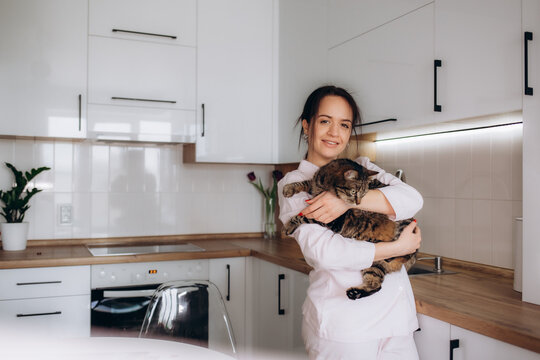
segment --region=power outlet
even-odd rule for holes
[[[72,205],[70,204],[62,204],[58,207],[60,207],[60,215],[59,219],[60,225],[68,225],[72,224]]]

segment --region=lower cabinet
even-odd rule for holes
[[[23,269],[12,269],[0,270],[0,323],[4,328],[8,326],[11,330],[24,332],[25,336],[32,335],[49,336],[85,337],[90,335],[90,266],[69,266],[67,267],[58,267]]]
[[[258,259],[252,257],[250,266],[252,279],[252,308],[248,310],[250,314],[250,325],[253,335],[251,341],[253,356],[267,356],[271,358],[293,357],[297,359],[307,358],[301,334],[302,314],[302,308],[309,282],[308,275]]]
[[[502,360],[512,359],[527,360],[540,360],[540,354],[473,332],[427,316],[422,314],[418,314],[420,330],[415,332],[414,336],[420,359],[421,360],[434,360],[443,359],[468,360],[479,359]]]
[[[246,266],[246,257],[236,257],[234,258],[226,258],[210,259],[209,264],[209,280],[217,286],[222,296],[231,323],[239,354],[243,354],[245,347],[245,330],[246,326],[245,322],[246,316],[245,312],[246,306],[246,286],[245,282]]]

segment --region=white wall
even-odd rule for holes
[[[182,164],[182,145],[123,145],[81,142],[15,140],[0,140],[0,189],[7,189],[13,180],[11,171],[2,164],[9,161],[20,170],[27,170],[33,167],[48,166],[53,169],[39,175],[35,185],[45,190],[34,196],[24,221],[30,221],[29,239],[39,239],[158,235],[203,233],[262,232],[263,212],[262,196],[248,183],[246,174],[252,170],[263,179],[263,183],[268,187],[273,167],[260,165]],[[59,225],[59,204],[73,204],[73,225]]]
[[[508,268],[513,268],[513,250],[514,218],[522,215],[522,125],[421,137],[377,143],[377,164],[387,171],[395,172],[398,167],[404,169],[407,182],[421,192],[424,198],[424,206],[417,216],[422,232],[423,241],[421,251],[458,259]],[[508,122],[519,121],[520,115],[508,115]]]

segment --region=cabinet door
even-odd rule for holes
[[[31,338],[33,336],[54,336],[85,337],[90,335],[90,295],[80,295],[76,296],[50,297],[31,299],[5,300],[0,302],[0,322],[3,328],[9,328],[15,331],[21,331]]]
[[[350,90],[358,103],[361,112],[363,124],[393,118],[398,122],[389,122],[361,127],[364,133],[402,128],[431,122],[433,118],[433,59],[433,3],[373,30],[357,38],[334,48],[329,51],[329,81]]]
[[[459,360],[469,360],[479,359],[502,360],[514,359],[525,360],[536,360],[540,359],[540,354],[521,348],[509,344],[456,326],[451,325],[451,339],[459,339],[459,347],[453,350],[454,354],[454,359]]]
[[[89,7],[89,34],[111,37],[191,46],[196,46],[196,0],[155,0],[151,1],[143,0],[90,0]]]
[[[196,160],[204,162],[226,162],[271,163],[273,159],[273,44],[273,0],[234,0],[230,1],[212,0],[199,0],[198,5],[197,82],[198,122]]]
[[[245,310],[246,306],[245,301],[245,257],[236,257],[234,258],[229,258],[211,259],[209,265],[209,280],[217,286],[220,291],[231,322],[237,345],[239,350],[243,349],[245,342]]]
[[[4,135],[82,138],[86,137],[86,105],[87,47],[87,0],[2,0],[0,6],[0,133]]]
[[[423,6],[432,1],[429,0],[388,0],[383,2],[376,0],[365,0],[361,1],[353,0],[334,0],[328,3],[328,34],[328,47],[331,48],[384,24]]]
[[[194,110],[195,106],[195,48],[180,47],[136,41],[114,39],[91,36],[89,40],[89,103],[113,105],[177,109]]]
[[[450,336],[450,324],[430,317],[422,314],[418,314],[419,330],[414,333],[414,337],[420,360],[444,360],[448,359],[449,344]]]
[[[436,114],[435,121],[445,121],[520,110],[522,106],[521,93],[522,79],[521,75],[522,63],[521,4],[521,0],[436,0],[435,5],[435,58],[442,60],[442,66],[437,70],[438,84],[438,102],[443,110]]]

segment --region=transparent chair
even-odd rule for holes
[[[235,357],[237,356],[237,350],[232,328],[222,297],[216,285],[208,281],[176,281],[164,283],[157,288],[151,299],[139,334],[139,338],[151,338],[176,341],[204,347]]]

